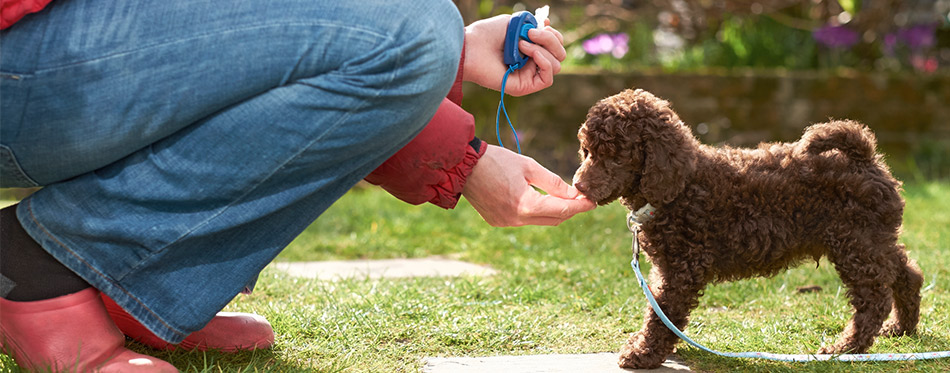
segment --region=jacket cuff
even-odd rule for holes
[[[365,180],[384,189],[399,199],[412,204],[419,204],[428,202],[447,209],[454,208],[461,196],[462,190],[475,165],[487,148],[487,144],[475,138],[474,127],[474,118],[449,99],[445,98],[434,116],[423,130],[411,141],[367,176]]]
[[[468,178],[472,172],[479,159],[484,155],[487,149],[487,143],[475,137],[466,149],[464,157],[460,163],[452,169],[446,170],[446,177],[445,182],[431,186],[437,195],[428,201],[433,204],[446,209],[451,209],[455,207],[460,199],[462,191]]]

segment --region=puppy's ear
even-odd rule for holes
[[[685,189],[686,182],[695,170],[698,147],[698,142],[689,129],[669,107],[667,102],[651,96],[649,102],[637,102],[640,112],[641,138],[643,143],[644,159],[643,173],[640,182],[641,193],[648,202],[657,206],[669,203]]]

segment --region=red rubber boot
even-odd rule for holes
[[[274,332],[268,321],[261,316],[255,314],[226,312],[220,312],[202,329],[191,334],[179,344],[171,344],[161,339],[136,320],[106,295],[101,295],[111,318],[123,333],[130,338],[155,349],[166,350],[174,350],[178,348],[203,351],[211,349],[226,352],[235,352],[241,350],[269,349],[274,343]]]
[[[96,289],[90,288],[78,292],[46,300],[23,302],[16,302],[0,298],[0,342],[4,351],[12,356],[19,365],[27,370],[85,372],[89,371],[104,372],[179,372],[174,366],[160,359],[136,353],[124,348],[125,338],[109,317]]]

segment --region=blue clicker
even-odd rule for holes
[[[505,39],[503,57],[504,63],[513,69],[518,69],[524,66],[529,58],[521,53],[518,47],[518,42],[522,39],[532,42],[527,36],[528,30],[538,27],[537,20],[530,12],[524,11],[510,18]]]

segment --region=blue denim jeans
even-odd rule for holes
[[[462,47],[463,23],[457,10],[450,0],[364,1],[306,0],[234,1],[194,0],[133,1],[56,0],[43,12],[28,16],[3,33],[0,42],[0,178],[5,186],[45,186],[18,206],[18,218],[33,238],[56,258],[113,299],[162,338],[175,343],[207,323],[291,241],[337,199],[424,128],[455,79]]]

